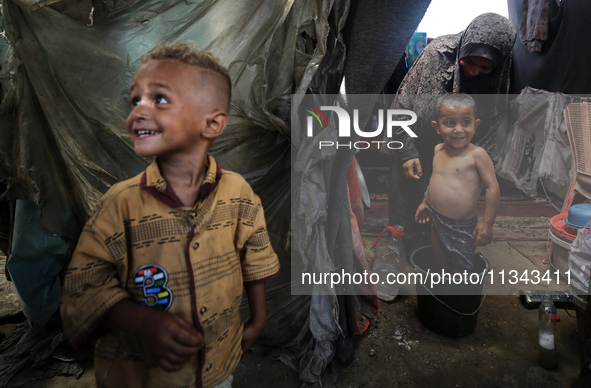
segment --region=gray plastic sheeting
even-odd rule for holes
[[[130,109],[129,90],[132,76],[139,66],[138,57],[162,41],[193,41],[198,48],[211,51],[227,66],[234,82],[230,124],[210,150],[223,167],[243,175],[263,200],[273,246],[280,256],[282,271],[279,277],[268,283],[268,323],[258,344],[285,347],[295,346],[296,359],[290,361],[306,381],[320,381],[320,375],[334,354],[331,344],[340,333],[336,315],[337,299],[324,299],[310,312],[310,296],[291,296],[289,276],[291,266],[289,239],[290,192],[290,99],[292,94],[304,94],[310,88],[319,93],[340,82],[344,60],[344,48],[339,35],[348,11],[348,1],[266,1],[206,0],[197,2],[175,1],[142,1],[125,8],[122,2],[101,2],[101,8],[86,17],[83,10],[68,10],[69,2],[46,6],[29,13],[10,0],[3,3],[3,23],[11,47],[2,70],[1,78],[4,96],[0,111],[0,181],[8,187],[0,199],[32,199],[42,210],[43,224],[49,231],[74,242],[98,198],[114,183],[138,174],[150,162],[137,157],[126,135],[125,120]],[[322,341],[315,352],[316,340]],[[305,361],[297,366],[300,355]],[[310,340],[311,325],[314,339]]]
[[[510,106],[512,114],[497,130],[497,140],[499,160],[496,166],[496,174],[511,183],[521,191],[533,197],[545,197],[558,203],[564,199],[572,177],[572,156],[565,125],[563,112],[568,104],[574,102],[589,101],[589,97],[573,96],[560,93],[555,93],[527,87],[519,95],[513,96]]]
[[[30,200],[17,200],[16,205],[16,221],[13,231],[15,243],[12,248],[12,253],[8,260],[6,265],[21,301],[24,314],[34,323],[40,325],[47,323],[59,306],[61,293],[60,273],[67,260],[68,245],[61,237],[52,234],[42,227],[40,220],[40,209]],[[39,274],[32,282],[31,273]]]

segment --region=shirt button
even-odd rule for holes
[[[195,219],[196,217],[196,212],[192,211],[189,213],[189,217],[192,219]]]
[[[196,250],[199,248],[199,243],[197,242],[196,241],[193,245],[193,249]]]
[[[202,307],[200,310],[201,315],[202,314],[205,314],[207,312],[207,308],[206,307]]]
[[[209,371],[211,369],[212,365],[213,364],[208,364],[206,367],[206,371]]]

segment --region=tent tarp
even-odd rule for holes
[[[572,156],[565,125],[563,112],[568,103],[586,101],[589,97],[574,96],[529,88],[524,89],[520,95],[512,96],[510,106],[510,110],[497,130],[497,143],[499,160],[495,167],[498,176],[513,184],[516,188],[532,197],[543,197],[551,200],[556,199],[560,200],[564,199],[572,177]]]

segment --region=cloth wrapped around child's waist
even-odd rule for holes
[[[472,238],[472,234],[478,223],[478,217],[476,216],[466,219],[455,219],[442,214],[429,203],[427,192],[425,194],[426,202],[430,211],[434,229],[438,236],[445,250],[445,260],[448,265],[455,268],[472,272],[474,268],[475,244],[475,239]]]

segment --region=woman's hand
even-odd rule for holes
[[[422,174],[422,169],[419,158],[413,158],[403,163],[403,168],[405,176],[410,179],[415,179],[417,180],[421,178]]]

